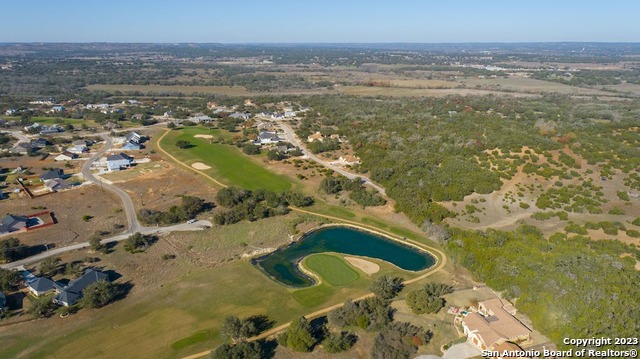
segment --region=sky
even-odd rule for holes
[[[105,1],[83,0],[0,0],[0,8],[3,14],[0,21],[0,42],[143,42],[166,43],[186,42],[203,43],[383,43],[396,42],[419,43],[480,42],[548,42],[571,41],[616,42],[640,42],[640,1],[634,0],[509,0],[397,0],[393,1],[371,0],[208,0],[113,0]]]

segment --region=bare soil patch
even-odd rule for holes
[[[211,168],[211,167],[205,164],[200,162],[196,162],[196,163],[191,164],[191,168],[192,167],[198,170],[206,170]]]
[[[32,199],[24,198],[4,200],[0,202],[0,213],[7,213],[23,215],[28,215],[48,210],[52,212],[58,223],[54,225],[29,232],[15,232],[7,237],[14,236],[27,245],[44,245],[61,247],[75,243],[85,242],[98,231],[103,231],[112,235],[121,233],[124,229],[119,226],[126,226],[127,221],[122,210],[122,203],[114,194],[95,185],[85,185],[77,188]],[[81,218],[86,215],[92,217],[86,221]]]
[[[352,257],[344,257],[344,259],[352,265],[366,274],[369,275],[377,273],[380,269],[380,266],[377,264],[360,258]]]

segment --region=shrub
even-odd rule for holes
[[[325,352],[330,353],[336,353],[346,351],[350,349],[355,344],[357,340],[357,336],[355,334],[348,332],[342,332],[338,333],[331,333],[323,340],[321,344]]]

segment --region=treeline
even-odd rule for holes
[[[640,251],[637,247],[627,245],[615,240],[594,241],[580,235],[568,236],[559,232],[546,239],[536,227],[522,226],[512,233],[493,230],[478,232],[455,230],[445,249],[456,263],[469,269],[478,278],[492,288],[503,293],[507,299],[514,301],[519,309],[530,317],[535,328],[546,334],[556,343],[562,343],[562,338],[573,337],[635,337],[640,330],[640,323],[633,318],[640,318],[640,289],[637,285],[640,273],[634,266],[640,258]],[[611,345],[620,349],[624,347]]]
[[[349,191],[349,198],[358,204],[364,207],[369,206],[378,206],[386,204],[386,200],[374,192],[367,191],[363,183],[361,178],[349,179],[341,175],[336,176],[326,176],[320,183],[320,189],[328,194],[338,194],[344,191]]]
[[[216,196],[216,202],[220,205],[230,209],[214,214],[214,222],[221,225],[232,224],[245,220],[254,221],[259,219],[282,215],[289,213],[289,206],[306,207],[313,204],[313,198],[296,191],[274,192],[261,189],[253,191],[236,187],[227,187],[220,190]]]
[[[197,197],[185,195],[181,197],[181,205],[171,206],[167,212],[144,208],[138,211],[138,217],[140,221],[146,224],[173,224],[182,222],[193,218],[197,215],[214,207],[214,203],[206,203],[205,200]]]

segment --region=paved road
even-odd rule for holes
[[[82,167],[82,173],[85,180],[98,184],[101,188],[106,189],[116,194],[122,200],[124,209],[128,224],[128,232],[131,233],[139,232],[143,228],[138,221],[134,205],[129,195],[123,190],[113,185],[100,180],[91,173],[91,165],[106,153],[114,145],[111,137],[105,134],[101,134],[101,136],[105,141],[105,145],[85,162]]]
[[[24,259],[9,263],[4,264],[0,266],[1,268],[8,269],[19,267],[40,261],[48,257],[59,255],[66,252],[82,249],[90,246],[89,242],[85,242],[64,247],[52,249]],[[211,222],[205,220],[201,220],[191,224],[184,223],[166,227],[140,227],[137,232],[147,235],[154,234],[167,233],[177,231],[194,231],[203,230],[212,226]],[[104,239],[100,242],[104,244],[121,241],[128,238],[131,234],[129,233],[124,233],[119,235]]]
[[[284,131],[287,141],[300,148],[303,153],[309,158],[322,165],[350,179],[361,178],[364,182],[365,185],[369,185],[380,193],[386,196],[386,192],[384,188],[374,183],[366,176],[349,172],[320,158],[307,149],[304,145],[302,141],[297,138],[292,128],[283,122],[279,122],[280,128]]]

